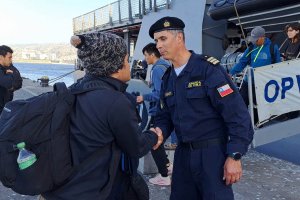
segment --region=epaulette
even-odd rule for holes
[[[211,56],[205,55],[200,56],[206,61],[214,65],[217,65],[221,62],[215,58]]]
[[[168,67],[162,77],[162,80],[164,80],[164,79],[166,75],[166,74],[170,74],[172,67],[170,67],[172,66]]]

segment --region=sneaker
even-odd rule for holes
[[[170,162],[167,166],[168,171],[168,175],[171,175],[173,171],[173,164]]]
[[[153,178],[149,179],[149,182],[153,184],[163,186],[167,186],[171,185],[171,180],[169,176],[165,177],[163,177],[159,174],[157,175]]]

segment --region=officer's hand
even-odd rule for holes
[[[143,96],[137,96],[136,100],[138,104],[139,103],[142,103],[143,101]]]
[[[242,169],[241,160],[237,161],[236,161],[232,158],[228,157],[224,165],[224,171],[223,180],[226,180],[226,185],[229,185],[238,182],[242,176]]]
[[[161,129],[158,127],[157,126],[154,130],[154,128],[150,128],[150,130],[156,133],[158,137],[158,139],[157,143],[153,148],[153,150],[156,150],[163,142],[163,135]]]

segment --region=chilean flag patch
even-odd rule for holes
[[[230,87],[229,84],[225,84],[227,85],[223,85],[222,87],[217,88],[218,91],[221,97],[224,97],[234,92],[233,91]]]

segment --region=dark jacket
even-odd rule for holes
[[[75,174],[68,183],[57,190],[44,196],[48,200],[68,200],[99,199],[103,188],[110,179],[110,175],[108,173],[110,162],[114,154],[110,145],[114,142],[121,151],[132,157],[140,157],[146,154],[157,142],[157,136],[150,131],[142,133],[138,126],[138,120],[136,116],[135,108],[124,94],[127,85],[116,79],[108,77],[106,78],[95,78],[87,75],[82,81],[88,81],[99,80],[107,88],[98,90],[91,91],[77,96],[74,111],[71,117],[71,148],[74,165],[78,165],[83,162],[100,147],[103,153],[99,158]],[[114,199],[112,196],[110,199]]]
[[[12,65],[9,67],[3,67],[1,64],[0,66],[0,113],[1,113],[4,107],[7,102],[12,100],[13,98],[13,92],[16,90],[21,88],[22,86],[22,79],[20,74],[18,70]],[[6,73],[6,72],[8,69],[13,71],[13,73]]]
[[[295,43],[291,43],[293,42],[289,41],[288,45],[285,50],[285,52],[286,60],[290,60],[295,59],[298,55],[300,51],[300,40],[299,40]]]
[[[11,97],[10,96],[10,90],[14,89],[13,88],[13,74],[9,73],[7,75],[6,71],[8,68],[1,65],[0,66],[0,111],[1,113],[4,107],[5,103],[7,103]]]
[[[182,72],[177,76],[173,67],[168,69],[164,76],[161,91],[161,100],[155,120],[155,125],[161,128],[165,138],[168,138],[174,127],[179,142],[187,143],[185,142],[203,141],[218,138],[230,138],[227,145],[227,153],[239,152],[243,154],[247,151],[248,147],[253,137],[253,131],[249,114],[244,102],[238,91],[224,70],[220,65],[215,65],[209,62],[202,56],[192,53],[191,57]]]
[[[14,91],[19,90],[22,86],[22,84],[23,80],[20,74],[20,73],[17,68],[12,65],[7,69],[9,69],[13,71],[13,86],[11,90],[9,90],[9,101],[13,101]]]

